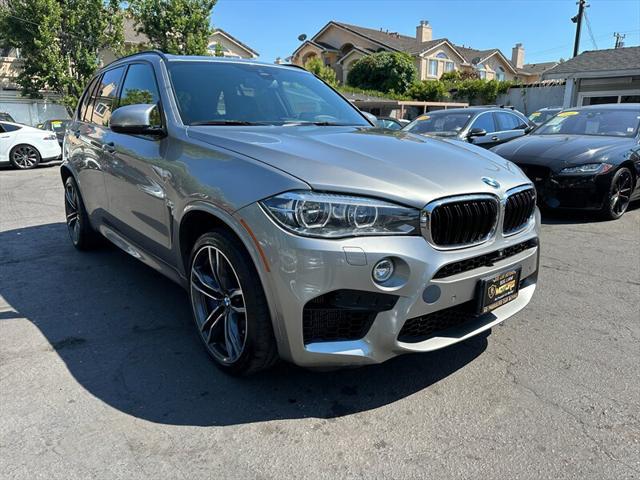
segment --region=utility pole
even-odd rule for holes
[[[614,33],[615,41],[615,49],[624,47],[624,40],[626,35],[618,33]]]
[[[572,22],[576,24],[576,30],[573,57],[577,56],[579,51],[580,37],[581,31],[582,21],[584,14],[584,9],[587,5],[586,4],[586,0],[578,0],[578,11],[577,15],[571,18]]]

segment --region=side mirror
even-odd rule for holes
[[[161,125],[160,114],[157,104],[135,104],[120,107],[113,111],[110,118],[109,125],[112,131],[119,133],[145,135],[163,135],[164,131]]]
[[[479,128],[473,128],[468,132],[467,137],[471,138],[474,137],[486,136],[487,133],[485,129]]]
[[[533,131],[536,127],[537,126],[526,126],[524,129],[524,134],[528,134]]]

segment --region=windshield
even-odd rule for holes
[[[640,119],[640,109],[586,109],[584,110],[564,111],[559,113],[538,128],[534,133],[538,135],[550,135],[554,134],[577,135],[633,137],[637,131]]]
[[[67,120],[53,120],[49,123],[51,123],[51,127],[53,131],[57,133],[62,132],[64,132],[66,125],[70,122]]]
[[[371,126],[356,109],[324,83],[308,72],[295,69],[252,64],[213,62],[169,62],[169,70],[179,109],[183,122],[188,125],[274,125],[299,124],[344,125]]]
[[[457,134],[465,127],[472,115],[470,112],[443,112],[441,113],[436,113],[420,116],[404,128],[405,131],[421,134],[425,133],[437,135],[453,135]]]
[[[549,110],[537,111],[531,114],[528,118],[533,122],[539,125],[545,122],[551,118],[559,112],[560,112],[560,108],[556,110]]]

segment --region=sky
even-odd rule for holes
[[[419,20],[428,20],[432,26],[434,38],[446,37],[455,43],[478,49],[499,48],[509,59],[514,43],[524,43],[526,63],[536,63],[572,57],[575,26],[569,19],[577,13],[576,0],[218,0],[212,14],[212,24],[225,30],[260,53],[260,61],[272,62],[278,57],[286,58],[300,45],[299,34],[305,34],[311,39],[330,19],[377,29],[381,28],[414,37]],[[614,48],[614,32],[626,33],[625,46],[640,46],[640,0],[589,0],[590,7],[586,10],[597,49]],[[583,22],[580,51],[595,49],[586,24]]]

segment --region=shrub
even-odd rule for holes
[[[448,90],[444,82],[440,81],[426,80],[424,81],[416,82],[408,89],[407,93],[412,99],[420,101],[440,101],[448,99]]]
[[[320,58],[316,57],[312,57],[305,63],[304,68],[312,73],[333,87],[337,86],[337,82],[336,75],[335,71],[329,66],[325,66],[323,62]]]
[[[362,58],[355,62],[348,75],[347,82],[350,86],[385,92],[392,92],[404,94],[416,80],[417,76],[417,70],[411,56],[407,54],[398,52],[379,52]]]

